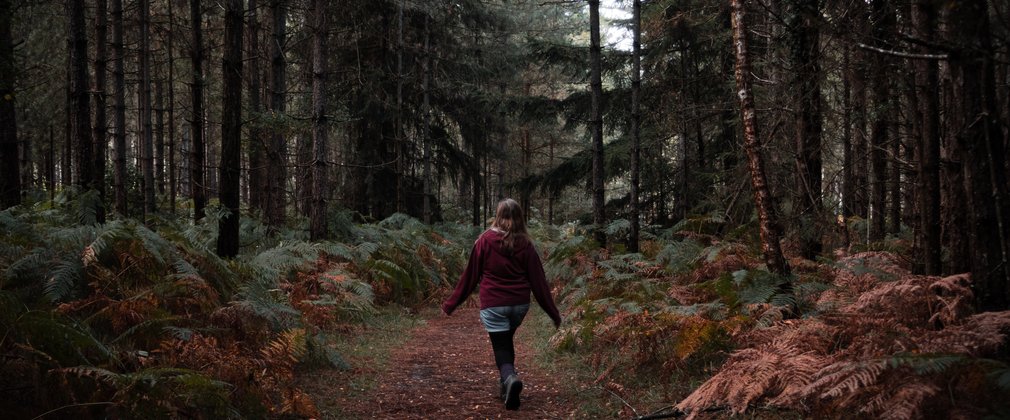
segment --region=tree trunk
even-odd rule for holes
[[[88,42],[86,30],[84,1],[68,0],[67,4],[69,21],[70,59],[70,69],[71,137],[76,155],[77,167],[77,183],[83,191],[93,189],[97,187],[94,177],[94,158],[91,123],[89,86],[87,80],[87,60]],[[16,152],[12,160],[17,161]]]
[[[871,106],[873,107],[869,148],[871,172],[870,194],[871,208],[869,241],[879,241],[883,239],[886,231],[887,185],[887,169],[888,121],[891,111],[891,101],[888,83],[889,78],[888,61],[882,53],[871,52],[870,56],[871,84]],[[889,0],[871,0],[871,44],[880,48],[886,48],[882,41],[892,34],[890,30],[892,17]]]
[[[325,9],[326,2],[322,0],[313,0],[311,5],[314,22],[312,30],[312,118],[313,122],[312,133],[313,154],[312,171],[312,205],[310,219],[310,239],[315,241],[327,238],[327,228],[326,219],[327,205],[326,201],[327,171],[326,159],[327,149],[327,127],[325,86],[326,78],[326,38],[327,32]]]
[[[917,90],[916,95],[919,103],[921,120],[920,145],[916,148],[919,168],[918,180],[919,222],[922,233],[921,251],[924,275],[942,275],[941,212],[940,167],[940,145],[938,63],[932,60],[916,60],[915,69]],[[920,0],[913,4],[913,15],[916,37],[927,41],[934,40],[937,21],[937,10],[934,0]],[[923,48],[921,52],[930,52]]]
[[[125,55],[122,0],[112,0],[112,24],[114,59],[114,121],[115,125],[114,140],[114,175],[115,207],[117,212],[124,217],[128,216],[126,159],[125,76],[124,64],[125,60]]]
[[[4,162],[0,176],[0,209],[20,204],[22,187],[20,181],[20,169],[18,161],[18,145],[15,100],[16,96],[15,85],[15,66],[12,33],[12,25],[13,7],[12,0],[0,0],[0,162]]]
[[[951,8],[950,23],[952,40],[960,49],[950,62],[955,87],[958,91],[955,96],[962,120],[957,122],[959,132],[956,139],[959,147],[968,209],[968,236],[973,287],[978,307],[981,311],[1006,310],[1010,305],[1010,269],[1007,263],[1007,190],[1005,166],[1006,162],[998,113],[994,96],[995,89],[992,58],[993,51],[989,26],[988,5],[984,2],[961,2]]]
[[[140,116],[142,127],[142,160],[144,207],[145,220],[148,213],[156,212],[154,172],[154,156],[151,95],[150,42],[150,21],[149,0],[139,0],[140,24],[139,28],[140,44],[140,71],[141,85],[138,90],[139,96]]]
[[[800,253],[804,258],[813,259],[821,252],[820,228],[818,221],[822,212],[821,205],[821,168],[822,164],[821,151],[822,124],[821,120],[820,55],[819,31],[820,13],[817,0],[791,0],[788,6],[789,12],[787,26],[790,37],[790,54],[794,71],[793,95],[796,157],[796,209],[800,222],[798,235],[800,239]]]
[[[851,102],[852,90],[851,81],[853,72],[850,67],[850,49],[845,47],[843,53],[842,76],[843,89],[842,96],[843,105],[842,114],[842,146],[843,152],[842,175],[842,216],[846,223],[854,213],[854,198],[855,188],[853,174],[852,120],[851,116],[854,111]]]
[[[222,207],[227,211],[220,220],[217,242],[217,254],[223,258],[234,258],[239,251],[240,203],[242,100],[242,75],[243,11],[243,0],[227,0],[225,4],[224,53],[222,69],[223,85],[221,158],[219,173],[220,182],[219,195]]]
[[[193,36],[191,54],[193,81],[191,85],[192,95],[191,115],[190,172],[190,193],[193,201],[194,211],[194,221],[200,221],[205,216],[206,194],[204,178],[205,147],[204,142],[204,87],[203,64],[203,40],[201,0],[190,0],[190,7],[191,21]]]
[[[168,72],[168,164],[169,190],[169,209],[170,213],[174,214],[176,207],[177,184],[176,165],[175,159],[176,151],[176,140],[175,107],[174,85],[175,81],[174,74],[174,37],[175,33],[173,4],[175,0],[168,0],[168,24],[169,26],[167,40]]]
[[[94,170],[97,181],[96,185],[100,196],[100,202],[104,203],[104,199],[106,195],[105,177],[106,167],[106,154],[108,143],[107,134],[108,128],[106,111],[107,85],[107,65],[108,61],[107,46],[108,41],[107,36],[108,23],[107,0],[96,0],[95,33],[96,39],[94,69],[95,67],[95,121],[93,134],[94,146]],[[96,219],[100,224],[105,222],[104,204],[96,215]]]
[[[852,166],[853,204],[853,215],[860,217],[868,223],[869,211],[869,198],[867,193],[869,189],[868,144],[866,125],[867,87],[865,59],[866,53],[856,48],[852,53],[851,85],[852,153],[853,162]]]
[[[631,229],[628,246],[629,252],[639,252],[640,223],[639,196],[640,170],[640,125],[641,121],[640,104],[641,74],[641,50],[640,46],[641,32],[641,0],[633,0],[633,7],[632,82],[631,125],[632,148],[631,152],[630,209]]]
[[[154,147],[155,171],[154,176],[157,194],[165,194],[165,179],[164,175],[165,169],[165,144],[164,131],[165,127],[164,116],[164,103],[163,99],[164,87],[164,81],[160,79],[155,83],[155,105],[154,109],[156,113],[155,118],[155,149]]]
[[[605,178],[602,121],[602,94],[600,29],[599,0],[589,0],[590,16],[590,83],[592,103],[591,107],[590,126],[592,133],[593,156],[592,161],[592,189],[594,238],[600,247],[605,247],[607,239],[604,227],[605,221],[605,195],[604,182]]]
[[[285,220],[285,186],[287,178],[286,169],[286,162],[287,154],[285,140],[281,130],[274,130],[267,152],[268,194],[267,224],[274,226],[281,226]],[[271,7],[271,12],[273,20],[273,34],[271,60],[271,112],[275,118],[282,116],[285,111],[286,77],[285,75],[286,65],[284,50],[286,42],[286,20],[287,6],[285,0],[272,0]]]
[[[250,208],[263,214],[268,207],[264,200],[268,195],[265,191],[267,184],[265,179],[270,174],[266,171],[264,159],[265,145],[261,120],[263,111],[261,82],[262,78],[262,72],[260,58],[260,25],[257,0],[249,0],[247,13],[249,17],[248,34],[249,53],[247,74],[249,78],[248,91],[251,120],[248,130],[249,135],[248,154],[248,174],[249,202]]]
[[[759,137],[756,110],[749,77],[750,67],[745,22],[745,8],[742,0],[731,0],[733,33],[736,58],[735,76],[740,104],[744,137],[744,143],[756,208],[758,213],[761,245],[767,267],[772,272],[784,276],[789,275],[790,269],[782,254],[780,243],[780,235],[774,204],[770,195],[766,178]]]
[[[403,94],[404,80],[403,69],[404,35],[404,14],[405,0],[400,0],[397,5],[397,56],[396,73],[397,77],[396,104],[396,118],[395,125],[396,137],[394,146],[396,153],[396,206],[397,212],[406,213],[406,194],[404,181],[406,168],[406,150],[403,126]],[[478,49],[476,55],[478,62],[480,62],[480,50]]]
[[[431,165],[432,143],[430,126],[431,126],[430,94],[431,64],[430,35],[430,24],[428,15],[425,15],[424,26],[424,39],[423,41],[424,55],[422,63],[422,93],[423,97],[422,101],[423,125],[422,134],[424,167],[423,172],[423,221],[427,224],[432,223],[432,207],[431,198],[432,194],[431,183]]]

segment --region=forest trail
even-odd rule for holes
[[[392,350],[385,368],[377,373],[375,385],[361,395],[346,394],[336,386],[318,387],[310,392],[316,401],[326,400],[340,409],[339,418],[416,419],[480,419],[488,418],[521,419],[567,418],[572,413],[574,398],[565,394],[560,380],[534,364],[534,353],[528,344],[532,334],[529,326],[521,327],[516,338],[517,367],[525,384],[519,411],[506,411],[498,396],[498,377],[487,335],[480,323],[476,307],[459,308],[450,318],[440,313],[411,331],[411,338],[402,345]]]

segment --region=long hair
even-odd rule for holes
[[[514,249],[517,244],[521,244],[529,239],[526,227],[526,223],[522,208],[519,203],[510,198],[506,198],[498,203],[495,216],[492,227],[503,232],[504,234],[501,240],[501,244],[504,249],[510,251]]]

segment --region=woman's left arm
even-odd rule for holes
[[[561,322],[561,317],[550,292],[542,262],[534,246],[531,243],[528,249],[529,254],[527,260],[527,273],[533,294],[539,305],[551,318],[556,328],[560,326]]]

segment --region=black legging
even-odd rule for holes
[[[500,372],[503,365],[508,364],[514,366],[515,359],[514,340],[515,328],[508,331],[496,332],[488,332],[494,353],[496,365]]]

